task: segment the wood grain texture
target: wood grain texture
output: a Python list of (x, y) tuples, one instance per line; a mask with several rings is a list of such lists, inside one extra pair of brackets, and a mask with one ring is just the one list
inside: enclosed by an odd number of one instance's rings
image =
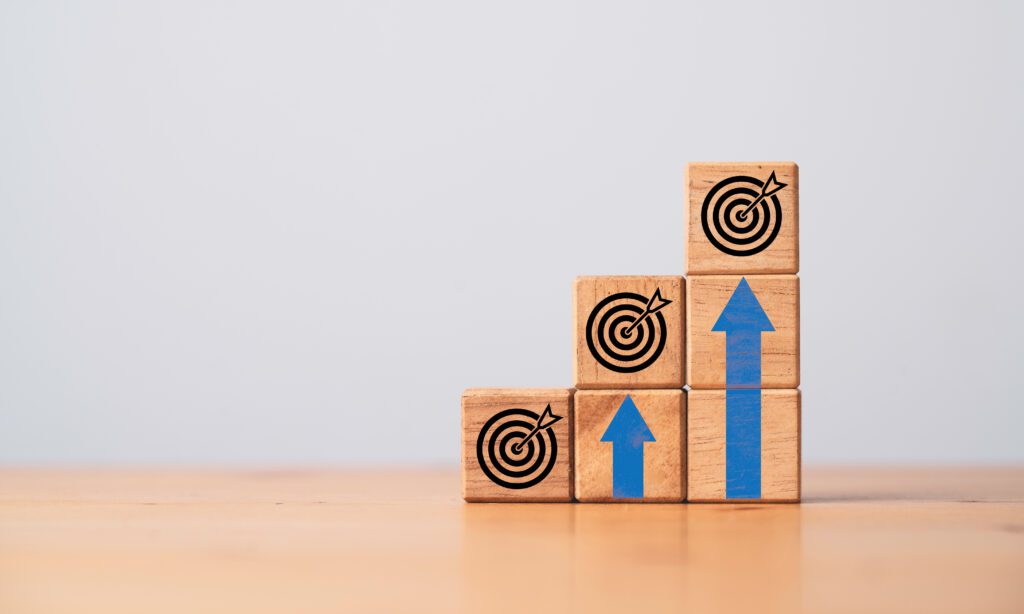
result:
[[(685, 203), (684, 207), (685, 269), (687, 275), (740, 273), (745, 274), (797, 273), (799, 269), (799, 179), (798, 166), (792, 162), (712, 163), (691, 163), (687, 165), (684, 181)], [(768, 247), (756, 254), (739, 256), (723, 252), (708, 239), (702, 223), (702, 210), (706, 195), (721, 181), (737, 175), (754, 177), (764, 182), (774, 170), (778, 181), (788, 185), (776, 193), (781, 211), (781, 224), (777, 235)], [(718, 200), (716, 195), (711, 200)]]
[[(483, 502), (572, 502), (573, 490), (572, 465), (573, 389), (468, 389), (462, 395), (462, 474), (463, 496), (466, 501)], [(488, 477), (482, 469), (477, 454), (478, 437), (485, 424), (498, 413), (508, 409), (521, 408), (540, 416), (549, 404), (554, 415), (562, 418), (549, 427), (557, 446), (551, 471), (535, 485), (520, 489), (504, 487)], [(523, 483), (533, 475), (540, 475), (535, 472), (523, 477), (506, 478), (492, 470), (498, 477), (512, 483)], [(489, 462), (487, 452), (490, 438), (485, 436), (485, 462)], [(521, 455), (525, 460), (532, 457), (525, 447)], [(524, 472), (529, 465), (509, 468)], [(552, 453), (549, 446), (545, 454)]]
[(627, 395), (631, 396), (656, 441), (644, 443), (644, 502), (678, 502), (686, 498), (686, 476), (684, 447), (686, 422), (686, 394), (680, 390), (653, 390), (603, 391), (577, 391), (575, 401), (575, 491), (577, 500), (584, 502), (625, 501), (613, 498), (612, 443), (602, 442), (601, 438)]
[[(716, 389), (726, 387), (726, 333), (711, 331), (743, 276), (692, 276), (687, 279), (687, 385), (697, 389)], [(776, 331), (761, 333), (762, 353), (762, 388), (797, 388), (800, 384), (800, 293), (799, 278), (794, 275), (744, 276)]]
[(370, 470), (0, 469), (0, 613), (179, 614), (186, 612), (306, 613), (367, 612), (523, 612), (526, 598), (531, 612), (636, 612), (981, 613), (1021, 612), (1024, 598), (1024, 468), (917, 467), (827, 468), (808, 466), (802, 505), (695, 505), (465, 504), (460, 497), (458, 468)]
[[(770, 502), (794, 502), (800, 500), (801, 470), (801, 399), (799, 390), (761, 390), (761, 501)], [(695, 502), (721, 502), (726, 500), (726, 390), (691, 390), (688, 394), (688, 425), (687, 432), (688, 500)]]
[[(683, 369), (685, 286), (683, 278), (678, 276), (607, 276), (603, 277), (577, 277), (574, 286), (574, 312), (575, 352), (574, 375), (576, 389), (683, 388)], [(641, 370), (628, 373), (617, 372), (603, 365), (596, 359), (587, 342), (587, 325), (592, 313), (599, 304), (610, 296), (620, 293), (632, 293), (644, 297), (644, 301), (631, 303), (640, 307), (655, 294), (660, 289), (660, 296), (672, 302), (658, 312), (665, 324), (663, 348), (654, 361)], [(624, 356), (636, 356), (641, 359), (634, 362), (614, 360), (605, 352), (598, 351), (612, 364), (618, 366), (642, 365), (646, 357), (654, 357), (654, 351), (640, 352), (644, 344), (640, 343), (636, 350), (627, 350), (619, 353)], [(656, 331), (654, 341), (656, 348), (662, 336), (660, 325), (655, 325), (656, 321), (652, 316), (645, 326), (636, 330), (650, 338), (650, 331)], [(595, 320), (593, 339), (597, 342), (599, 315)], [(619, 340), (636, 340), (636, 332), (628, 339), (618, 335)], [(623, 326), (606, 328), (623, 333)], [(609, 304), (605, 309), (614, 308), (614, 304)], [(617, 320), (610, 317), (609, 322)]]

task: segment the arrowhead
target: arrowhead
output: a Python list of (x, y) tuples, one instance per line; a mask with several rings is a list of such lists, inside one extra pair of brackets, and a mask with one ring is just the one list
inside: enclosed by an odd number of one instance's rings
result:
[(602, 442), (620, 443), (636, 448), (641, 447), (644, 441), (656, 441), (647, 424), (643, 418), (631, 396), (627, 395), (601, 438)]
[(769, 319), (749, 285), (746, 279), (742, 278), (736, 289), (712, 329), (713, 332), (725, 332), (742, 330), (753, 331), (774, 331), (775, 329)]

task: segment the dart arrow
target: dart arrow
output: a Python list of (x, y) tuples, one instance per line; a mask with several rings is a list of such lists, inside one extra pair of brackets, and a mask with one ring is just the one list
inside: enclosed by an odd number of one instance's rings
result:
[(517, 454), (521, 452), (526, 443), (538, 433), (562, 419), (562, 417), (553, 415), (550, 404), (548, 404), (542, 414), (537, 420), (536, 424), (529, 434), (524, 438), (512, 446), (512, 451)]
[(746, 280), (742, 278), (711, 331), (726, 333), (726, 498), (758, 499), (761, 492), (761, 333), (776, 331)]
[(744, 221), (747, 215), (760, 201), (773, 195), (789, 185), (777, 181), (775, 172), (773, 170), (762, 188), (760, 195), (743, 210), (738, 215), (739, 220)]
[(673, 301), (665, 299), (660, 295), (660, 289), (656, 289), (653, 295), (649, 301), (643, 313), (627, 328), (623, 331), (623, 335), (627, 337), (631, 335), (634, 329), (638, 326), (649, 316), (657, 312)]
[(627, 395), (601, 438), (601, 442), (611, 442), (613, 446), (612, 471), (613, 477), (613, 498), (642, 498), (644, 494), (644, 442), (652, 442), (656, 441), (649, 428), (631, 397)]

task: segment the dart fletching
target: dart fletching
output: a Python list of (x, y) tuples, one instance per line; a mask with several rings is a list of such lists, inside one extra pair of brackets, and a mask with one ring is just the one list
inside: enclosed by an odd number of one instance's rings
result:
[(766, 198), (773, 195), (787, 186), (788, 184), (781, 183), (777, 180), (775, 172), (772, 171), (764, 186), (762, 193), (762, 197)]
[(537, 429), (539, 430), (547, 428), (563, 418), (560, 416), (555, 416), (552, 411), (549, 403), (539, 418), (537, 425)]
[(672, 302), (671, 300), (665, 299), (660, 295), (660, 289), (656, 289), (652, 297), (648, 302), (646, 309), (646, 315), (652, 314), (660, 310)]

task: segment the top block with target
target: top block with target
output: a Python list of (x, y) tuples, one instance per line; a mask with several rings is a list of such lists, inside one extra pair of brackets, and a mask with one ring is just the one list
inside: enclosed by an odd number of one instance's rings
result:
[(575, 340), (575, 386), (583, 389), (681, 388), (683, 384), (683, 367), (685, 290), (684, 279), (678, 276), (610, 276), (606, 277), (577, 277), (574, 288)]
[(689, 163), (686, 168), (684, 231), (686, 245), (685, 268), (687, 274), (712, 274), (733, 273), (750, 274), (797, 273), (799, 269), (798, 215), (799, 203), (798, 165), (793, 162), (717, 163)]

